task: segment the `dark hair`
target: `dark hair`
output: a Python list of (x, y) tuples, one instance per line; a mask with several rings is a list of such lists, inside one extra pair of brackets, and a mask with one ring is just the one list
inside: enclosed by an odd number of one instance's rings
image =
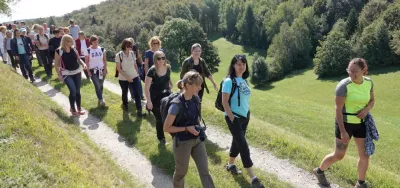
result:
[(94, 42), (95, 41), (99, 40), (98, 36), (96, 35), (92, 35), (90, 38), (90, 43)]
[(127, 48), (127, 47), (131, 46), (129, 47), (133, 47), (133, 44), (131, 40), (127, 38), (125, 39), (124, 39), (121, 45), (122, 52), (123, 50), (124, 52)]
[(365, 59), (361, 58), (356, 58), (352, 59), (349, 63), (349, 65), (351, 64), (355, 64), (359, 66), (362, 70), (365, 70), (364, 75), (364, 76), (368, 74), (368, 66)]
[(16, 32), (20, 30), (16, 29), (15, 28), (13, 35), (14, 33), (14, 38), (16, 38), (17, 37)]
[(237, 77), (236, 74), (234, 67), (235, 64), (240, 60), (244, 63), (246, 64), (246, 70), (243, 74), (242, 77), (243, 79), (247, 79), (249, 76), (250, 75), (248, 63), (245, 55), (235, 55), (232, 60), (229, 67), (228, 72), (228, 76), (232, 78)]
[(60, 33), (59, 29), (54, 29), (53, 32), (53, 34), (57, 34)]

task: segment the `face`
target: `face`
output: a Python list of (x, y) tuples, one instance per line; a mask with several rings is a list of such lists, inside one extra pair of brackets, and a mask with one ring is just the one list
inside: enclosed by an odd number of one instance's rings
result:
[(197, 47), (193, 49), (192, 52), (192, 56), (196, 58), (199, 58), (202, 52), (201, 48)]
[(155, 40), (153, 41), (152, 42), (152, 48), (158, 49), (160, 45), (159, 41)]
[(72, 47), (74, 43), (73, 40), (69, 40), (68, 42), (67, 40), (67, 46)]
[(79, 37), (82, 41), (85, 37), (85, 35), (81, 34), (79, 34)]
[(43, 27), (46, 28), (47, 28), (47, 24), (43, 24)]
[(165, 63), (166, 59), (165, 54), (161, 53), (163, 54), (159, 54), (157, 58), (156, 57), (157, 64), (162, 65)]
[(21, 35), (26, 36), (26, 31), (25, 31), (21, 33)]
[(44, 30), (41, 26), (38, 30), (40, 34), (43, 34)]
[(97, 47), (99, 43), (99, 41), (97, 40), (92, 42), (91, 41), (91, 45), (95, 47)]
[(241, 74), (243, 74), (246, 70), (246, 62), (245, 64), (242, 60), (238, 60), (234, 65), (235, 72)]
[(11, 26), (13, 27), (11, 28), (16, 29), (16, 25), (15, 24)]
[(11, 38), (12, 37), (12, 33), (8, 33), (6, 34), (7, 38)]
[(357, 80), (363, 77), (364, 70), (361, 69), (361, 67), (354, 63), (351, 63), (346, 70), (351, 78), (353, 80)]
[(20, 34), (20, 31), (16, 31), (15, 35), (16, 33), (16, 37), (17, 35), (19, 38)]
[(191, 84), (186, 84), (186, 89), (189, 93), (198, 94), (198, 93), (201, 89), (202, 88), (201, 85), (195, 85), (197, 84), (189, 85)]
[(65, 34), (63, 29), (60, 29), (60, 33), (59, 31), (60, 35), (64, 35)]

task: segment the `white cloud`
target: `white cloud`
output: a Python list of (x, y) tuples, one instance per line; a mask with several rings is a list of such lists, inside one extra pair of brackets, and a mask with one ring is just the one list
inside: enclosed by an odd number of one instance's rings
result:
[(29, 19), (36, 18), (54, 16), (61, 16), (74, 10), (80, 9), (88, 6), (93, 4), (97, 4), (106, 0), (21, 0), (16, 4), (11, 6), (12, 13), (12, 17), (0, 16), (0, 22), (7, 22), (17, 20)]

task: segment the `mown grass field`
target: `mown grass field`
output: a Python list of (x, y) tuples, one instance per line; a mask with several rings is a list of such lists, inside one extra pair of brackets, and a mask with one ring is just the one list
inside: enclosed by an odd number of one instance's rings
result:
[(21, 76), (11, 70), (9, 66), (0, 63), (0, 155), (0, 187), (117, 187), (141, 187), (141, 185), (136, 181), (126, 172), (120, 169), (112, 160), (109, 155), (100, 149), (74, 124), (72, 119), (54, 102)]
[[(90, 113), (100, 118), (112, 128), (116, 132), (124, 138), (126, 142), (136, 148), (155, 165), (172, 177), (174, 170), (174, 162), (171, 143), (172, 141), (170, 136), (166, 134), (167, 141), (169, 144), (165, 146), (159, 145), (156, 137), (155, 120), (153, 116), (142, 119), (137, 119), (134, 104), (129, 104), (129, 112), (124, 112), (121, 107), (121, 97), (104, 88), (103, 98), (106, 100), (106, 107), (102, 108), (97, 108), (97, 100), (93, 84), (87, 80), (83, 80), (81, 89), (82, 101), (82, 105)], [(246, 174), (234, 177), (224, 169), (224, 165), (226, 165), (228, 158), (228, 153), (223, 149), (213, 143), (208, 141), (206, 145), (209, 158), (209, 168), (212, 176), (217, 187), (251, 187), (251, 182)], [(35, 75), (47, 81), (51, 85), (60, 90), (64, 94), (68, 95), (69, 91), (65, 84), (59, 82), (56, 75), (49, 79), (45, 79), (46, 75), (42, 67), (38, 67), (36, 61), (33, 68)], [(279, 181), (275, 175), (265, 173), (255, 168), (257, 175), (267, 187), (290, 187), (289, 184)], [(201, 183), (194, 163), (191, 159), (188, 173), (185, 179), (186, 187), (201, 187)], [(111, 79), (114, 74), (112, 68), (109, 69), (110, 73), (106, 79)], [(116, 67), (114, 65), (110, 65), (109, 67)], [(237, 165), (242, 168), (241, 163)]]
[[(294, 72), (283, 80), (272, 83), (257, 89), (252, 86), (251, 109), (252, 119), (247, 137), (252, 145), (272, 151), (278, 156), (290, 159), (299, 166), (310, 171), (313, 167), (318, 166), (324, 156), (333, 150), (334, 144), (334, 93), (337, 83), (346, 76), (317, 80), (311, 69), (307, 69)], [(376, 103), (371, 112), (375, 118), (381, 138), (376, 144), (376, 153), (372, 156), (367, 178), (371, 184), (377, 187), (400, 187), (400, 162), (398, 158), (400, 151), (398, 144), (400, 140), (399, 134), (400, 130), (400, 103), (398, 99), (400, 95), (400, 67), (389, 67), (382, 69), (369, 69), (369, 77), (373, 79)], [(254, 54), (265, 56), (265, 52), (258, 50), (235, 45), (222, 38), (216, 38), (212, 43), (218, 47), (221, 62), (218, 72), (213, 75), (218, 84), (225, 77), (230, 61), (235, 54), (246, 54), (250, 65)], [(357, 171), (356, 166), (358, 157), (355, 145), (352, 141), (347, 156), (343, 161), (332, 166), (329, 176), (342, 184), (353, 184), (356, 180)], [(218, 127), (222, 130), (228, 132), (225, 122), (221, 113), (213, 107), (217, 92), (211, 90), (210, 95), (205, 94), (203, 105), (203, 112), (208, 123)], [(114, 73), (115, 63), (109, 63), (109, 71)], [(179, 79), (179, 74), (175, 73), (171, 76), (174, 82)], [(118, 79), (109, 77), (108, 79), (116, 84)]]

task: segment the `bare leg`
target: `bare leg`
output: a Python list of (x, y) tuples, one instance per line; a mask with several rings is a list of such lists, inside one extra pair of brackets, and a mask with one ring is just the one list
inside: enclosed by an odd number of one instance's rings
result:
[(365, 148), (365, 138), (356, 138), (354, 139), (357, 146), (359, 156), (358, 163), (358, 180), (365, 181), (365, 178), (369, 163), (369, 156), (366, 155)]
[(348, 143), (344, 144), (341, 140), (336, 138), (336, 141), (335, 146), (336, 144), (335, 150), (334, 152), (327, 155), (325, 157), (321, 163), (319, 167), (322, 171), (326, 171), (329, 167), (330, 166), (336, 162), (343, 159), (346, 153), (348, 145)]

